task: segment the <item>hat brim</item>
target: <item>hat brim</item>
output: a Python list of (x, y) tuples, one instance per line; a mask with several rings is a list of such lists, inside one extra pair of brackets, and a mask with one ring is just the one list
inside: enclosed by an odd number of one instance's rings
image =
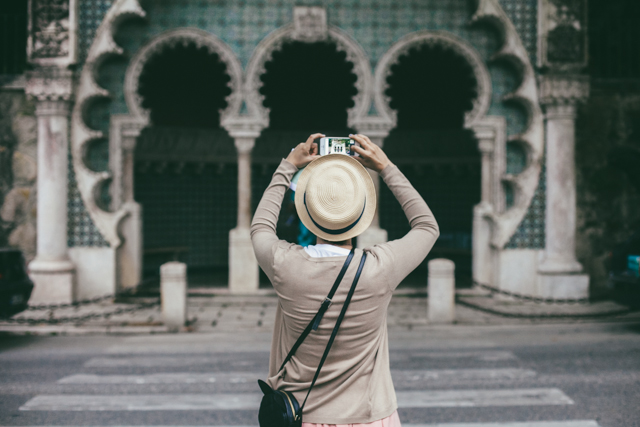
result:
[[(377, 205), (376, 190), (371, 176), (364, 166), (350, 156), (342, 154), (329, 154), (320, 157), (307, 165), (300, 175), (295, 193), (295, 205), (299, 218), (305, 226), (308, 229), (315, 235), (327, 241), (335, 242), (347, 240), (363, 233), (370, 225), (375, 215)], [(365, 184), (366, 203), (361, 218), (355, 226), (346, 232), (338, 234), (333, 234), (323, 231), (316, 226), (310, 217), (304, 203), (304, 196), (308, 182), (314, 170), (327, 162), (346, 162), (353, 167), (355, 172), (359, 174)]]

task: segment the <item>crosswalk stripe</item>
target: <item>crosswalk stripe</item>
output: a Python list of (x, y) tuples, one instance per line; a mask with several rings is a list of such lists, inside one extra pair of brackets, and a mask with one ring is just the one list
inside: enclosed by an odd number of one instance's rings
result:
[(513, 360), (517, 359), (514, 353), (509, 351), (477, 350), (470, 351), (416, 351), (411, 353), (411, 358), (443, 359), (447, 360), (472, 358), (481, 361), (496, 361)]
[[(107, 368), (130, 367), (173, 367), (190, 366), (211, 364), (215, 362), (215, 357), (195, 356), (190, 357), (168, 356), (136, 356), (132, 357), (95, 357), (88, 360), (84, 365), (86, 367), (103, 367)], [(231, 362), (234, 366), (251, 365), (250, 361), (237, 360)]]
[(191, 384), (214, 383), (239, 383), (256, 382), (258, 378), (265, 378), (267, 373), (255, 373), (238, 372), (234, 373), (162, 373), (143, 375), (106, 375), (78, 374), (65, 377), (57, 381), (60, 384)]
[(451, 369), (429, 370), (391, 370), (394, 381), (461, 381), (484, 380), (522, 380), (532, 378), (536, 376), (536, 372), (532, 370), (512, 368), (499, 368), (495, 369)]
[(40, 411), (146, 411), (169, 410), (180, 411), (187, 410), (229, 410), (258, 409), (261, 399), (261, 394), (180, 394), (176, 395), (162, 394), (160, 395), (41, 395), (33, 398), (20, 408), (20, 410), (27, 411), (35, 410)]
[(440, 390), (418, 391), (402, 391), (396, 392), (399, 407), (404, 408), (454, 407), (514, 406), (548, 405), (570, 405), (575, 403), (558, 388), (539, 388), (537, 389), (507, 389), (485, 390)]
[[(255, 382), (259, 378), (266, 378), (266, 372), (259, 373), (243, 372), (209, 373), (188, 373), (158, 373), (142, 375), (111, 375), (77, 374), (65, 377), (59, 380), (58, 384), (190, 384), (213, 383), (229, 383), (234, 384)], [(535, 371), (522, 369), (501, 368), (497, 369), (454, 369), (432, 370), (391, 370), (394, 381), (410, 382), (419, 381), (462, 381), (485, 380), (519, 380), (535, 377)]]
[(524, 422), (474, 423), (454, 423), (432, 424), (402, 424), (403, 427), (600, 427), (596, 420), (574, 420), (572, 421), (546, 421)]
[[(546, 421), (524, 422), (474, 423), (450, 423), (428, 424), (402, 424), (403, 427), (601, 427), (595, 420), (574, 420), (572, 421)], [(200, 426), (115, 426), (118, 427), (202, 427)], [(214, 427), (256, 427), (258, 426), (241, 425), (213, 426)], [(27, 427), (78, 427), (76, 426), (24, 426)], [(106, 426), (93, 426), (96, 427), (108, 427)]]
[[(19, 410), (56, 411), (124, 411), (179, 410), (253, 410), (258, 409), (262, 395), (250, 393), (238, 394), (224, 393), (226, 394), (190, 394), (122, 395), (41, 395), (34, 397), (22, 406)], [(550, 405), (569, 405), (575, 403), (559, 389), (551, 388), (534, 389), (463, 390), (397, 391), (399, 408), (462, 407), (511, 406)]]

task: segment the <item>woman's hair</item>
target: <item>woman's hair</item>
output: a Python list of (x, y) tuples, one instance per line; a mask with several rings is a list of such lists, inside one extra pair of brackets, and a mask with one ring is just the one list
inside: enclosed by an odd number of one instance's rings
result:
[(343, 246), (348, 244), (351, 239), (349, 239), (345, 240), (336, 242), (330, 242), (331, 244), (339, 246)]

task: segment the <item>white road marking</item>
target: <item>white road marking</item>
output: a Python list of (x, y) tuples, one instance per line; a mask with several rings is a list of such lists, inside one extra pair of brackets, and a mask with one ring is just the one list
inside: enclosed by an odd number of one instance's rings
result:
[(233, 384), (252, 383), (257, 383), (257, 378), (266, 378), (268, 374), (264, 373), (228, 372), (230, 373), (162, 373), (143, 375), (106, 375), (78, 374), (65, 377), (57, 381), (60, 384), (192, 384), (215, 383), (229, 383)]
[(537, 388), (533, 389), (459, 390), (400, 391), (396, 392), (399, 408), (456, 407), (476, 407), (499, 406), (521, 406), (544, 405), (570, 405), (575, 403), (558, 388)]
[(198, 365), (210, 364), (215, 362), (215, 357), (185, 357), (163, 356), (136, 356), (132, 357), (95, 357), (90, 359), (83, 366), (88, 367), (168, 367), (174, 366), (176, 367)]
[[(20, 410), (55, 411), (141, 411), (164, 410), (254, 410), (259, 407), (262, 395), (253, 393), (233, 394), (194, 394), (118, 395), (40, 395), (33, 398), (20, 408)], [(547, 389), (536, 389), (462, 390), (401, 391), (397, 393), (399, 408), (458, 407), (554, 405), (567, 405), (575, 403), (558, 389), (551, 388)]]
[(255, 409), (259, 407), (262, 396), (261, 394), (179, 394), (175, 395), (165, 394), (157, 395), (42, 395), (34, 397), (19, 409), (25, 411), (35, 410), (40, 411), (147, 411), (170, 410), (178, 411), (209, 410), (232, 410)]
[[(600, 427), (596, 420), (575, 420), (573, 421), (547, 421), (525, 422), (510, 422), (488, 423), (454, 423), (432, 424), (403, 424), (404, 427)], [(107, 426), (110, 427), (197, 427), (195, 426)], [(246, 425), (244, 426), (235, 425), (233, 426), (213, 426), (216, 427), (258, 427)], [(24, 426), (27, 427), (54, 427), (52, 426)], [(78, 427), (76, 426), (54, 426), (57, 427)], [(102, 427), (100, 426), (93, 426), (96, 427)]]
[(525, 422), (511, 422), (489, 423), (456, 423), (434, 424), (403, 424), (403, 427), (600, 427), (596, 420), (576, 420), (574, 421), (547, 421)]
[(453, 369), (431, 370), (391, 370), (394, 381), (449, 381), (500, 380), (522, 380), (532, 378), (536, 376), (536, 372), (532, 370), (509, 368), (500, 368), (496, 369)]
[(412, 352), (410, 357), (414, 358), (421, 357), (431, 359), (458, 359), (471, 358), (483, 361), (495, 361), (514, 360), (518, 358), (510, 351), (497, 351), (477, 350), (475, 351), (432, 351)]
[[(160, 373), (141, 375), (111, 375), (77, 374), (65, 377), (57, 381), (61, 384), (191, 384), (214, 383), (254, 383), (259, 378), (264, 378), (268, 375), (264, 372), (260, 373), (254, 372), (196, 373)], [(419, 381), (424, 382), (443, 381), (506, 380), (521, 380), (536, 377), (536, 372), (531, 370), (507, 368), (503, 369), (457, 369), (435, 370), (391, 370), (394, 381), (411, 382)]]

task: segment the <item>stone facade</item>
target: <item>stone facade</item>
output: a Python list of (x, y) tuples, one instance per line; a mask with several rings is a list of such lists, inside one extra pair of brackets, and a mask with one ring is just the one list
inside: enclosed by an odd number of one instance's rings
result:
[[(113, 0), (31, 0), (28, 53), (35, 70), (28, 78), (27, 92), (36, 106), (38, 120), (39, 170), (70, 191), (63, 197), (42, 196), (38, 199), (56, 214), (38, 222), (38, 257), (57, 263), (55, 268), (47, 263), (46, 274), (56, 274), (56, 287), (66, 286), (62, 300), (103, 294), (139, 284), (142, 266), (142, 211), (133, 194), (135, 143), (150, 119), (138, 91), (141, 73), (147, 61), (167, 46), (192, 43), (217, 55), (227, 68), (229, 93), (219, 124), (235, 142), (238, 169), (237, 221), (229, 236), (229, 285), (233, 293), (255, 292), (259, 278), (257, 264), (252, 256), (248, 231), (251, 214), (252, 151), (257, 139), (270, 122), (260, 91), (265, 65), (285, 42), (330, 40), (352, 65), (357, 92), (348, 113), (348, 125), (380, 144), (396, 125), (396, 113), (389, 105), (387, 78), (399, 57), (418, 45), (438, 46), (455, 53), (470, 65), (477, 83), (477, 95), (463, 125), (476, 136), (482, 157), (481, 203), (474, 209), (473, 230), (474, 279), (504, 288), (536, 295), (584, 296), (584, 276), (579, 289), (562, 282), (547, 284), (543, 260), (551, 257), (575, 260), (575, 245), (554, 246), (554, 230), (567, 228), (573, 243), (575, 214), (560, 221), (554, 212), (555, 201), (575, 194), (575, 182), (557, 177), (558, 165), (564, 158), (549, 157), (549, 138), (572, 145), (562, 153), (572, 156), (575, 114), (561, 123), (562, 133), (554, 130), (558, 114), (585, 98), (584, 90), (572, 98), (572, 80), (565, 78), (585, 61), (583, 0), (480, 0), (476, 6), (465, 0), (399, 4), (395, 2), (306, 2), (269, 4), (248, 1), (242, 6), (232, 3)], [(2, 212), (9, 229), (28, 231), (11, 211), (19, 211), (16, 195), (7, 198)], [(387, 239), (377, 217), (359, 244), (373, 244)], [(67, 158), (56, 155), (52, 166), (50, 152), (54, 140), (60, 150), (69, 147), (71, 171), (67, 171)], [(7, 175), (6, 194), (21, 194), (15, 177)], [(574, 34), (571, 52), (558, 41), (567, 33)], [(63, 213), (67, 221), (53, 232), (52, 218)], [(582, 272), (577, 262), (561, 272), (574, 275)], [(44, 131), (54, 128), (63, 141)], [(532, 266), (532, 270), (513, 268), (523, 263)], [(74, 76), (67, 66), (78, 63)], [(547, 115), (546, 142), (543, 106)], [(60, 230), (64, 230), (64, 249), (61, 245)], [(548, 76), (540, 77), (537, 63)], [(12, 155), (14, 165), (23, 161)], [(67, 136), (65, 122), (72, 127)]]
[(27, 261), (31, 261), (36, 255), (36, 237), (37, 193), (36, 189), (37, 165), (37, 136), (35, 112), (33, 103), (26, 99), (22, 88), (17, 87), (0, 91), (0, 199), (2, 203), (0, 210), (1, 227), (0, 232), (0, 245), (9, 245), (21, 249)]

